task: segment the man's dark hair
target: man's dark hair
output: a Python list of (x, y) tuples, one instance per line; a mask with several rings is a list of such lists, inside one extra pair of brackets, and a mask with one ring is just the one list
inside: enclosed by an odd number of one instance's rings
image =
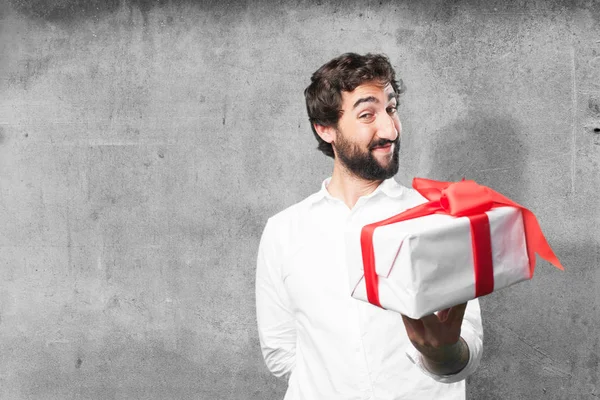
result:
[(311, 77), (311, 83), (304, 91), (307, 110), (312, 130), (318, 142), (318, 149), (328, 156), (334, 158), (333, 145), (324, 141), (315, 130), (314, 124), (325, 126), (333, 126), (337, 128), (337, 124), (341, 115), (342, 91), (351, 92), (363, 83), (375, 81), (384, 85), (391, 84), (396, 95), (401, 94), (402, 81), (396, 81), (395, 72), (388, 58), (381, 54), (371, 54), (361, 55), (354, 53), (345, 53), (320, 67)]

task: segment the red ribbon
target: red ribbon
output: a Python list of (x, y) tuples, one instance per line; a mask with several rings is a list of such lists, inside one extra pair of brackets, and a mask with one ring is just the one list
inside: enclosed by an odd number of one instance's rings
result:
[(510, 206), (521, 209), (522, 213), (529, 261), (530, 279), (533, 275), (536, 261), (536, 253), (541, 257), (561, 270), (564, 269), (544, 237), (535, 215), (529, 210), (487, 187), (480, 185), (473, 181), (465, 180), (458, 182), (444, 182), (421, 178), (414, 178), (413, 187), (430, 202), (419, 205), (387, 219), (364, 226), (361, 232), (361, 243), (365, 281), (368, 301), (372, 304), (382, 307), (379, 300), (378, 279), (375, 268), (375, 257), (372, 238), (376, 228), (395, 223), (434, 214), (443, 214), (458, 217), (465, 216), (469, 218), (471, 226), (476, 292), (474, 297), (478, 297), (493, 292), (493, 271), (489, 222), (485, 212), (493, 208), (505, 206)]

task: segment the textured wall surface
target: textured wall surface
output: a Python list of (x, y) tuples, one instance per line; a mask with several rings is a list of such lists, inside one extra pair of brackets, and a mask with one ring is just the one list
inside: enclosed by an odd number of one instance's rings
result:
[(400, 110), (403, 123), (402, 164), (397, 180), (408, 185), (414, 175), (442, 179), (472, 178), (497, 189), (533, 210), (567, 271), (561, 273), (540, 260), (535, 278), (482, 299), (486, 343), (482, 366), (468, 381), (468, 399), (600, 399), (600, 171), (600, 1), (456, 1), (286, 2), (95, 0), (5, 0), (0, 7), (0, 399), (279, 399), (286, 384), (270, 376), (261, 358), (255, 325), (254, 282), (256, 248), (267, 217), (317, 191), (332, 164), (318, 151), (307, 121), (302, 94), (312, 72), (327, 60), (345, 51), (388, 53), (407, 87)]

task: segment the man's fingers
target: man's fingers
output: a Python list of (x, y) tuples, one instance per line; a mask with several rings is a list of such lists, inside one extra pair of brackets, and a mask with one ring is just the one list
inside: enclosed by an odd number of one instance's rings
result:
[(427, 315), (417, 320), (402, 315), (403, 320), (409, 339), (416, 345), (433, 347), (436, 348), (448, 344), (454, 344), (460, 337), (460, 329), (466, 308), (467, 302), (441, 311), (436, 314)]
[(466, 302), (461, 304), (454, 306), (449, 310), (447, 320), (450, 324), (461, 323), (462, 323), (463, 318), (466, 310), (467, 304)]
[(447, 308), (436, 313), (436, 314), (441, 322), (445, 322), (448, 317), (448, 314), (451, 308)]
[(439, 329), (440, 323), (440, 319), (434, 314), (433, 314), (422, 317), (421, 320), (425, 328), (426, 329), (430, 331), (438, 331)]
[(423, 324), (420, 320), (416, 320), (411, 318), (404, 315), (401, 315), (409, 338), (411, 338), (415, 335), (421, 336), (422, 335), (424, 330), (423, 328)]
[(419, 320), (416, 320), (402, 314), (401, 315), (405, 326), (409, 327), (412, 329), (413, 329), (419, 324)]

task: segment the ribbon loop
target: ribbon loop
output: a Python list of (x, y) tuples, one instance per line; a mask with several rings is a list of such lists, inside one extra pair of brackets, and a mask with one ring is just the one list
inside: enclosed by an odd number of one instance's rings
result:
[(425, 178), (414, 177), (413, 182), (413, 188), (419, 192), (425, 198), (430, 201), (437, 201), (440, 199), (442, 190), (448, 187), (452, 182), (437, 181)]

